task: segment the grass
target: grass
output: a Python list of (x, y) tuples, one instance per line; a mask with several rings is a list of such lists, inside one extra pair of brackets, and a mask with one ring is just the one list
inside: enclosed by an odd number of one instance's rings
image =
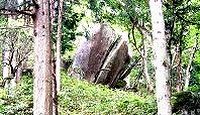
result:
[[(156, 107), (155, 98), (149, 95), (143, 96), (132, 92), (128, 92), (117, 90), (110, 89), (105, 86), (101, 85), (96, 85), (89, 83), (85, 81), (81, 81), (74, 78), (69, 77), (62, 71), (62, 86), (58, 96), (59, 110), (60, 115), (153, 115), (157, 113)], [(29, 115), (33, 114), (32, 107), (33, 109), (33, 78), (29, 76), (23, 76), (23, 78), (16, 88), (14, 95), (8, 97), (6, 90), (2, 88), (0, 90), (0, 115)]]

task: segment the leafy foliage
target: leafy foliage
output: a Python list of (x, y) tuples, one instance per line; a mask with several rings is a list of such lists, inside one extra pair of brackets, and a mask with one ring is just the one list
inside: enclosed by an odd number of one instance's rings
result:
[(23, 76), (23, 78), (20, 84), (18, 84), (17, 89), (16, 87), (14, 95), (8, 95), (6, 89), (0, 89), (0, 114), (7, 115), (30, 115), (32, 114), (33, 102), (33, 84), (33, 79), (29, 76)]
[[(70, 1), (68, 2), (64, 2), (63, 11), (64, 9), (63, 13), (62, 26), (62, 32), (63, 30), (62, 35), (63, 33), (61, 40), (61, 53), (64, 54), (64, 53), (68, 48), (68, 50), (72, 50), (73, 46), (71, 45), (73, 45), (71, 41), (76, 39), (76, 36), (81, 35), (81, 33), (78, 33), (76, 30), (78, 26), (79, 21), (81, 20), (84, 15), (83, 13), (78, 13), (74, 10), (74, 6), (78, 5), (79, 4), (81, 3), (79, 2), (74, 2)], [(56, 18), (58, 14), (58, 9), (56, 9)], [(54, 27), (55, 32), (57, 31), (57, 27), (55, 25), (55, 29)], [(54, 33), (54, 36), (56, 36), (56, 33)], [(55, 43), (55, 38), (54, 41)]]
[(148, 2), (147, 1), (133, 0), (125, 0), (121, 1), (115, 0), (88, 0), (89, 7), (87, 7), (93, 11), (96, 18), (96, 21), (100, 21), (101, 22), (106, 21), (110, 22), (114, 24), (118, 24), (122, 26), (130, 28), (132, 25), (130, 24), (134, 21), (141, 20), (146, 22), (150, 21), (148, 6)]
[(187, 91), (188, 92), (182, 92), (174, 94), (172, 101), (173, 105), (173, 112), (179, 113), (184, 110), (190, 113), (194, 111), (196, 115), (199, 114), (200, 114), (199, 112), (198, 114), (198, 109), (200, 109), (200, 94)]
[[(59, 95), (59, 111), (61, 115), (72, 114), (99, 114), (104, 115), (111, 114), (116, 115), (114, 114), (129, 115), (140, 115), (144, 114), (147, 115), (151, 115), (156, 114), (156, 105), (154, 97), (150, 96), (142, 97), (131, 92), (127, 92), (118, 90), (111, 90), (104, 86), (91, 84), (87, 82), (76, 80), (78, 79), (68, 77), (65, 73), (62, 73), (62, 89)], [(33, 115), (33, 78), (29, 76), (23, 76), (23, 78), (16, 88), (14, 95), (8, 97), (6, 89), (0, 89), (0, 114), (11, 115)]]
[(100, 85), (95, 85), (84, 81), (80, 81), (76, 79), (67, 77), (62, 73), (63, 80), (62, 81), (62, 90), (59, 95), (60, 108), (60, 113), (64, 115), (69, 114), (97, 114), (106, 115), (110, 114), (117, 115), (115, 114), (128, 115), (144, 115), (144, 114), (148, 115), (156, 114), (156, 107), (155, 100), (152, 96), (142, 97), (131, 92), (127, 92), (118, 90), (114, 90), (114, 91), (104, 86)]

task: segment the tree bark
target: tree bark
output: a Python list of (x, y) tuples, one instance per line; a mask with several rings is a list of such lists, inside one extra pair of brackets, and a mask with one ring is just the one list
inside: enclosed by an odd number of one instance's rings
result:
[(9, 56), (9, 51), (7, 51), (7, 50), (4, 46), (2, 54), (2, 61), (3, 61), (2, 65), (3, 73), (2, 72), (3, 76), (3, 79), (5, 79), (9, 77), (9, 68), (7, 64), (8, 62), (7, 63)]
[[(4, 60), (3, 65), (3, 77), (5, 80), (5, 88), (9, 89), (8, 90), (8, 94), (11, 95), (13, 94), (13, 87), (14, 89), (16, 85), (15, 80), (15, 76), (14, 72), (13, 67), (15, 67), (16, 63), (15, 63), (16, 61), (14, 57), (15, 57), (14, 52), (14, 47), (13, 43), (9, 37), (8, 36), (4, 42), (4, 46), (5, 50), (4, 48), (3, 62)], [(8, 24), (12, 21), (13, 17), (12, 16), (8, 16), (7, 19), (8, 25), (7, 23), (7, 28), (8, 28), (12, 25)], [(10, 6), (12, 3), (13, 9), (15, 5), (16, 6), (15, 2), (13, 1), (13, 5), (12, 2), (12, 1), (7, 1), (7, 3), (6, 7)], [(15, 34), (11, 32), (11, 33), (8, 34), (14, 34), (10, 36), (12, 36), (12, 38), (16, 38), (16, 34)], [(11, 42), (11, 44), (7, 43), (10, 42)]]
[(10, 89), (11, 85), (10, 84), (12, 79), (10, 75), (10, 70), (8, 64), (9, 56), (9, 52), (5, 47), (5, 45), (2, 53), (2, 58), (3, 64), (2, 62), (2, 67), (3, 81), (4, 79), (3, 83), (3, 87), (7, 89), (8, 89), (8, 94), (10, 94)]
[(38, 0), (37, 3), (35, 15), (35, 17), (33, 17), (34, 25), (34, 30), (35, 42), (34, 46), (35, 56), (34, 77), (34, 108), (33, 106), (34, 115), (52, 115), (53, 100), (52, 99), (52, 84), (53, 78), (52, 80), (51, 55), (50, 35), (50, 31), (49, 4), (49, 0)]
[(50, 17), (51, 21), (50, 19), (51, 23), (51, 29), (53, 32), (53, 24), (55, 20), (55, 0), (49, 0), (50, 2)]
[(151, 92), (153, 91), (153, 85), (151, 81), (151, 79), (149, 75), (148, 69), (148, 65), (147, 60), (148, 62), (147, 58), (148, 60), (147, 55), (147, 45), (146, 47), (147, 43), (145, 38), (143, 38), (143, 52), (142, 61), (144, 78), (146, 79), (147, 89), (150, 93)]
[(189, 61), (186, 71), (185, 83), (183, 84), (185, 84), (184, 86), (184, 90), (185, 92), (188, 88), (191, 74), (190, 76), (190, 74), (192, 63), (195, 56), (195, 55), (197, 48), (197, 43), (195, 43), (195, 45), (192, 50), (192, 55), (191, 53)]
[(177, 56), (176, 54), (177, 66), (177, 82), (176, 80), (177, 84), (176, 82), (176, 88), (177, 92), (183, 91), (182, 90), (182, 71), (181, 58), (181, 45), (180, 44), (182, 43), (180, 43), (176, 46), (176, 50), (177, 54), (176, 52)]
[(158, 115), (171, 115), (172, 113), (171, 105), (170, 102), (170, 87), (169, 80), (170, 76), (169, 65), (170, 67), (169, 57), (167, 53), (167, 41), (165, 37), (165, 27), (162, 10), (162, 4), (161, 0), (150, 0), (150, 4), (151, 18), (153, 33), (152, 31), (153, 39), (153, 43), (154, 61), (155, 70), (156, 84), (156, 94), (158, 111)]
[(58, 28), (57, 33), (56, 52), (56, 75), (57, 89), (57, 93), (60, 89), (60, 76), (61, 62), (61, 52), (60, 54), (61, 50), (61, 44), (62, 30), (62, 19), (63, 5), (63, 0), (59, 0), (59, 4), (58, 11), (59, 12), (58, 17)]
[[(148, 52), (147, 45), (149, 41), (148, 40), (149, 34), (143, 30), (139, 27), (137, 27), (137, 28), (142, 36), (143, 51), (143, 52), (140, 53), (142, 58), (143, 72), (144, 77), (146, 80), (147, 89), (150, 93), (151, 92), (154, 90), (153, 84), (151, 80), (151, 77), (149, 76), (148, 65), (148, 59), (147, 61), (148, 57), (147, 59), (148, 54), (147, 54)], [(144, 26), (144, 24), (141, 25)]]
[[(57, 100), (58, 96), (57, 95), (58, 92), (57, 87), (58, 89), (57, 85), (57, 81), (58, 81), (56, 77), (56, 62), (55, 57), (56, 57), (55, 55), (57, 54), (53, 53), (52, 54), (52, 80), (53, 78), (52, 83), (52, 90), (53, 106), (53, 115), (58, 115), (58, 104)], [(50, 2), (49, 6), (50, 8), (50, 23), (51, 21), (50, 30), (51, 36), (52, 38), (50, 39), (53, 39), (53, 34), (54, 30), (53, 27), (54, 29), (55, 14), (55, 0), (49, 0)], [(52, 49), (54, 50), (54, 46)]]

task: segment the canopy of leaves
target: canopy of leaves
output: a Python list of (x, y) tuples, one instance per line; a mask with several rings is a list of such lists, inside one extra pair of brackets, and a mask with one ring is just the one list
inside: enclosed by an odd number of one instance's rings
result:
[(135, 0), (104, 0), (88, 0), (89, 6), (87, 7), (94, 11), (94, 13), (96, 18), (98, 18), (95, 20), (102, 22), (102, 21), (106, 21), (110, 22), (114, 24), (118, 24), (122, 26), (127, 27), (132, 26), (131, 24), (132, 22), (140, 20), (146, 22), (150, 21), (148, 5), (148, 3), (147, 1)]

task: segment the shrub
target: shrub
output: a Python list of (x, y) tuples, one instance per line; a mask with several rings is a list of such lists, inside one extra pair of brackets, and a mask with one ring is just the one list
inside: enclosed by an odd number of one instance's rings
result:
[[(91, 84), (85, 81), (80, 81), (74, 78), (69, 78), (66, 74), (62, 73), (62, 86), (61, 91), (58, 98), (59, 108), (59, 113), (62, 115), (71, 115), (75, 114), (82, 115), (135, 115), (152, 115), (156, 114), (156, 105), (155, 100), (152, 96), (146, 95), (142, 97), (138, 94), (132, 92), (128, 92), (117, 90), (110, 89), (105, 86), (101, 85), (97, 85)], [(21, 83), (17, 87), (14, 94), (11, 97), (7, 95), (7, 91), (4, 89), (0, 89), (0, 115), (33, 115), (33, 81), (32, 77), (27, 76), (23, 76)]]
[(32, 97), (33, 91), (33, 82), (31, 77), (29, 76), (23, 76), (20, 85), (19, 83), (14, 92), (12, 96), (7, 95), (7, 90), (5, 89), (1, 89), (0, 92), (0, 114), (7, 115), (30, 115), (32, 114), (33, 102), (33, 95)]
[(117, 115), (115, 114), (122, 115), (151, 115), (156, 114), (157, 110), (156, 109), (156, 105), (155, 100), (152, 96), (142, 97), (131, 92), (124, 92), (126, 91), (108, 89), (106, 86), (98, 85), (91, 84), (85, 81), (81, 81), (77, 80), (74, 78), (70, 78), (65, 75), (62, 75), (62, 89), (60, 93), (59, 94), (59, 108), (61, 115), (72, 114), (76, 114), (85, 115), (83, 114), (92, 115), (92, 114), (99, 115)]
[(183, 114), (181, 113), (186, 112), (188, 112), (186, 113), (198, 115), (200, 114), (200, 94), (189, 91), (184, 91), (186, 92), (182, 92), (174, 94), (172, 100), (173, 109), (173, 113)]

